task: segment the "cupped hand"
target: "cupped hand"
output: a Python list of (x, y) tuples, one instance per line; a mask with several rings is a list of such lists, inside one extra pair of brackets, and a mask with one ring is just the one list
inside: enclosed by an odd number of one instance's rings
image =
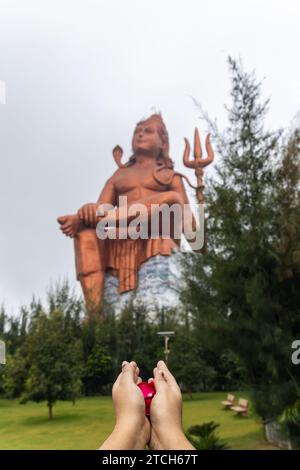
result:
[(176, 380), (163, 361), (159, 361), (154, 369), (154, 377), (148, 381), (154, 381), (156, 393), (152, 400), (150, 410), (151, 432), (151, 437), (149, 445), (151, 450), (157, 450), (161, 449), (168, 450), (194, 449), (185, 436), (182, 427), (182, 397), (181, 392)]
[[(150, 438), (150, 424), (145, 415), (145, 403), (143, 395), (138, 385), (142, 380), (139, 376), (139, 369), (136, 363), (133, 361), (129, 363), (124, 361), (122, 365), (122, 371), (117, 378), (113, 386), (112, 395), (115, 412), (116, 422), (114, 431), (111, 438), (105, 444), (110, 446), (112, 442), (115, 449), (116, 448), (144, 449)], [(102, 447), (103, 448), (112, 448), (114, 447)]]

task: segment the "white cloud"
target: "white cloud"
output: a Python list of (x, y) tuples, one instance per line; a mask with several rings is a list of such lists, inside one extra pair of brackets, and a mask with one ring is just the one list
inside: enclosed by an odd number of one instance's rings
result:
[(4, 81), (2, 80), (0, 80), (0, 104), (6, 104), (6, 85)]

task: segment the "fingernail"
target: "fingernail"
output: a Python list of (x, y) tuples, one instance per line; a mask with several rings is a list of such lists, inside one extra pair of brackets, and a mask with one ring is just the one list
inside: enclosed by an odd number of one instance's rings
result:
[(127, 361), (123, 361), (122, 364), (122, 368), (129, 363)]

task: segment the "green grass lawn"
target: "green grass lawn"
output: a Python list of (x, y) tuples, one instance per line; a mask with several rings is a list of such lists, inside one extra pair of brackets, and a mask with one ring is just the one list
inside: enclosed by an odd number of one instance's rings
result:
[[(109, 434), (112, 429), (114, 421), (111, 397), (92, 397), (79, 399), (74, 406), (68, 402), (58, 402), (54, 408), (54, 420), (49, 422), (47, 408), (45, 403), (38, 404), (30, 402), (25, 405), (21, 405), (15, 400), (0, 399), (0, 449), (97, 449)], [(232, 449), (272, 449), (273, 447), (267, 444), (264, 439), (262, 426), (259, 420), (250, 414), (248, 418), (236, 416), (233, 412), (222, 409), (220, 402), (227, 395), (224, 393), (203, 393), (194, 395), (192, 401), (184, 395), (184, 428), (212, 420), (220, 424), (219, 433), (220, 437), (226, 440)]]

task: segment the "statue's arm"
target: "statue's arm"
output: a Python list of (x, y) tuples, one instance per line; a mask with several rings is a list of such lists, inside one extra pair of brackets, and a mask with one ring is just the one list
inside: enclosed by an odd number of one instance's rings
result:
[[(192, 227), (190, 227), (194, 233), (198, 224), (197, 224), (194, 213), (193, 213), (189, 199), (187, 195), (182, 176), (176, 174), (173, 178), (170, 188), (172, 191), (176, 191), (180, 196), (182, 201), (185, 208), (183, 214), (187, 216), (187, 220), (192, 222)], [(186, 238), (189, 243), (194, 242), (194, 239), (190, 239), (190, 235), (186, 229), (183, 219), (183, 232)]]
[(170, 187), (171, 190), (177, 192), (181, 197), (182, 202), (183, 200), (183, 204), (191, 206), (184, 186), (184, 185), (182, 176), (175, 174), (175, 175), (172, 180)]
[(99, 218), (96, 213), (102, 204), (109, 204), (113, 206), (115, 205), (116, 196), (115, 192), (115, 188), (113, 178), (112, 176), (106, 183), (96, 203), (89, 203), (85, 204), (79, 209), (77, 213), (79, 218), (86, 226), (95, 228), (98, 222)]
[(109, 204), (115, 207), (116, 203), (116, 192), (114, 183), (114, 179), (112, 176), (106, 183), (102, 191), (101, 192), (97, 201), (97, 206), (101, 204)]

